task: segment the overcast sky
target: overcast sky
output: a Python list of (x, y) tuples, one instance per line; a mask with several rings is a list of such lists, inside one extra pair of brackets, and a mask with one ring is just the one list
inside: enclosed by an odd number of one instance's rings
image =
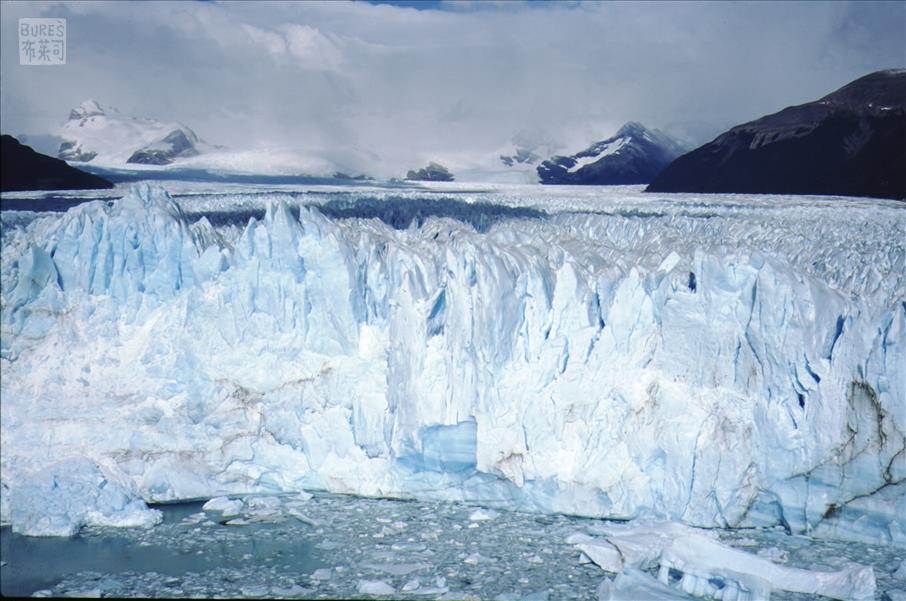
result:
[[(128, 114), (184, 122), (208, 141), (237, 148), (277, 145), (340, 154), (357, 153), (385, 163), (414, 166), (427, 159), (495, 152), (517, 136), (550, 137), (571, 152), (611, 135), (624, 121), (637, 120), (694, 144), (704, 143), (729, 126), (823, 95), (870, 71), (906, 66), (906, 2), (857, 2), (677, 3), (428, 3), (412, 9), (408, 4), (341, 3), (99, 2), (2, 3), (0, 118), (4, 134), (51, 132), (65, 120), (71, 107), (90, 97)], [(68, 63), (62, 67), (19, 66), (16, 25), (20, 17), (66, 17), (68, 26)]]

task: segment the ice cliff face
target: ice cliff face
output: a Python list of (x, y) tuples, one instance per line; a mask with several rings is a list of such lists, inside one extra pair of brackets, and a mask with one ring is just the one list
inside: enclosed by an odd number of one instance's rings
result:
[[(836, 208), (769, 207), (690, 210), (573, 212), (527, 217), (462, 205), (462, 213), (393, 229), (378, 219), (330, 218), (331, 208), (295, 207), (289, 197), (271, 199), (263, 219), (217, 226), (189, 215), (161, 189), (140, 188), (111, 205), (95, 202), (2, 231), (2, 517), (24, 532), (43, 532), (18, 506), (43, 500), (17, 491), (37, 490), (61, 459), (92, 466), (60, 481), (117, 481), (117, 491), (150, 501), (208, 497), (223, 493), (318, 488), (359, 494), (478, 500), (500, 506), (625, 518), (653, 514), (700, 526), (783, 525), (796, 532), (906, 545), (906, 456), (904, 240), (906, 213), (894, 206), (846, 204)], [(72, 520), (113, 519), (109, 503)], [(124, 523), (141, 522), (129, 497), (123, 500)]]

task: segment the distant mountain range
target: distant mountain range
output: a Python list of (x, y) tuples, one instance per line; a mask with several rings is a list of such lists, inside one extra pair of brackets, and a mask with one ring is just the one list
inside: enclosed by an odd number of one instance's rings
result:
[[(491, 154), (449, 158), (459, 180), (535, 182), (536, 175), (542, 184), (586, 184), (597, 185), (648, 184), (648, 192), (762, 193), (848, 195), (906, 199), (906, 69), (873, 72), (815, 101), (791, 107), (732, 128), (705, 145), (683, 155), (683, 147), (665, 134), (636, 122), (627, 123), (614, 135), (572, 155), (559, 155), (559, 145), (544, 131), (524, 131)], [(263, 149), (231, 150), (205, 143), (185, 124), (122, 115), (117, 109), (89, 100), (71, 110), (67, 122), (53, 133), (19, 137), (32, 147), (66, 160), (119, 169), (129, 164), (162, 166), (174, 163), (200, 168), (255, 173), (329, 174), (359, 172), (369, 161), (341, 149)], [(414, 181), (453, 181), (453, 172), (437, 162), (408, 172), (406, 179)]]
[(418, 170), (409, 170), (405, 180), (416, 181), (453, 181), (455, 176), (444, 166), (434, 162), (430, 162), (426, 167)]
[(79, 170), (58, 159), (38, 153), (29, 147), (21, 144), (13, 136), (3, 134), (0, 138), (0, 190), (5, 191), (83, 189), (105, 189), (114, 188), (112, 183), (100, 177)]
[(530, 149), (520, 147), (514, 150), (513, 154), (499, 156), (500, 161), (507, 167), (512, 167), (518, 164), (530, 165), (536, 163), (542, 159)]
[(628, 122), (612, 137), (596, 143), (571, 156), (555, 156), (541, 163), (536, 169), (542, 184), (624, 185), (649, 183), (665, 166), (682, 153), (683, 149), (679, 144), (661, 132), (648, 129), (638, 122)]
[(906, 69), (875, 72), (860, 78), (816, 101), (786, 108), (778, 112), (732, 128), (712, 141), (680, 157), (661, 172), (646, 189), (653, 192), (771, 193), (865, 196), (906, 199)]
[(58, 154), (61, 159), (78, 162), (91, 162), (109, 165), (120, 165), (125, 163), (140, 164), (167, 165), (177, 159), (195, 156), (209, 148), (189, 127), (178, 123), (165, 123), (154, 119), (123, 116), (116, 108), (102, 106), (94, 100), (88, 100), (70, 112), (69, 119), (60, 129), (58, 134), (62, 140)]

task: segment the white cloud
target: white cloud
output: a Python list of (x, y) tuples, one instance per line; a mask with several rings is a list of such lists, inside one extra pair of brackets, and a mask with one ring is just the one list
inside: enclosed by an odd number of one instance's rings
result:
[(283, 27), (289, 50), (298, 61), (299, 65), (305, 68), (312, 69), (335, 70), (343, 63), (343, 55), (335, 40), (323, 34), (317, 29), (308, 25), (288, 24)]
[(253, 43), (264, 48), (271, 54), (277, 56), (285, 54), (287, 50), (287, 46), (285, 38), (276, 32), (270, 31), (246, 24), (240, 25)]

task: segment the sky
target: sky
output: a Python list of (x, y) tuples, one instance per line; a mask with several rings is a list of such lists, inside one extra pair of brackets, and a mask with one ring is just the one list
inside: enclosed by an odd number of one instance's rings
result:
[[(729, 127), (826, 94), (860, 76), (879, 69), (906, 67), (906, 2), (451, 2), (339, 2), (265, 3), (171, 1), (167, 2), (0, 2), (0, 127), (4, 133), (50, 133), (63, 124), (71, 108), (90, 98), (127, 114), (185, 123), (206, 141), (236, 149), (287, 148), (324, 156), (338, 164), (396, 174), (435, 159), (455, 166), (499, 154), (516, 140), (572, 153), (613, 134), (627, 120), (662, 130), (692, 147), (708, 141)], [(20, 17), (64, 17), (67, 21), (67, 65), (38, 67), (18, 65), (17, 24)]]

